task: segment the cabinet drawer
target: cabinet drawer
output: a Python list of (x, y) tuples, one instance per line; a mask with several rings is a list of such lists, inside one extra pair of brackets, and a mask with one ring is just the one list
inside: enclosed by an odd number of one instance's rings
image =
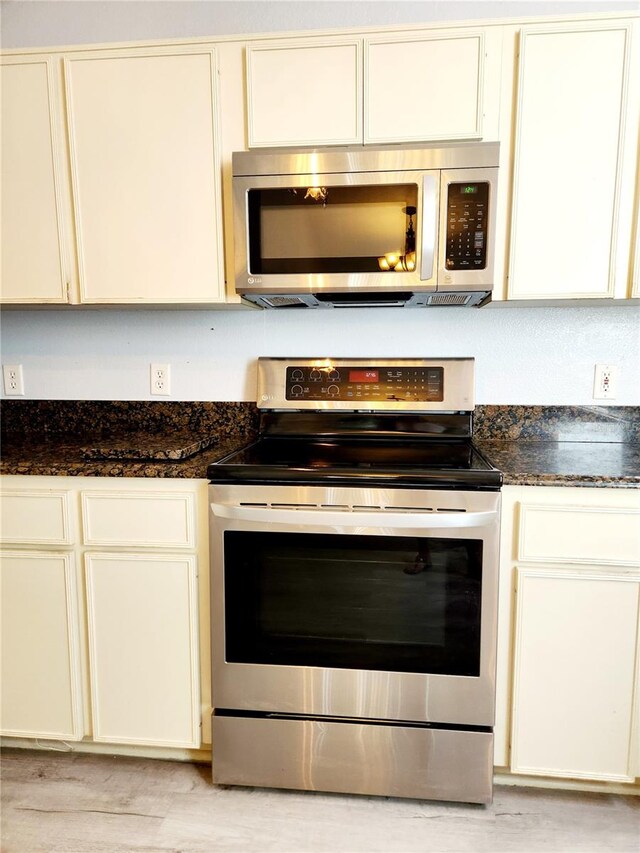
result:
[(4, 491), (0, 497), (1, 507), (0, 539), (3, 543), (21, 545), (69, 545), (72, 541), (68, 492), (36, 491), (27, 493)]
[(195, 548), (194, 504), (193, 495), (184, 493), (142, 493), (118, 492), (100, 493), (82, 492), (84, 545), (108, 545), (134, 547), (150, 547)]
[(518, 555), (520, 561), (590, 563), (605, 565), (634, 565), (640, 563), (640, 509), (521, 504)]

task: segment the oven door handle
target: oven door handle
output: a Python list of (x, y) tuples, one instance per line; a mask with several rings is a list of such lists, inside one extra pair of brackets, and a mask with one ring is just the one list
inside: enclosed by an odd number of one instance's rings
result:
[(420, 529), (469, 528), (488, 526), (498, 521), (498, 513), (494, 511), (474, 512), (459, 511), (415, 512), (403, 513), (386, 510), (374, 512), (350, 511), (333, 511), (321, 509), (287, 509), (266, 507), (246, 506), (212, 503), (211, 508), (214, 516), (234, 520), (274, 524), (331, 526), (345, 528), (365, 527), (404, 528)]

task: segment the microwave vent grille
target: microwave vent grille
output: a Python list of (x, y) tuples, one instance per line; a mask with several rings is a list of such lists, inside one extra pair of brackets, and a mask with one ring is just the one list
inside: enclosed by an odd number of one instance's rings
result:
[(429, 297), (428, 302), (429, 305), (451, 306), (456, 305), (466, 305), (471, 297), (469, 294), (460, 294), (444, 293), (442, 294), (436, 294)]
[(266, 297), (262, 297), (262, 301), (270, 307), (278, 308), (279, 307), (306, 306), (307, 304), (304, 300), (296, 296), (270, 296)]

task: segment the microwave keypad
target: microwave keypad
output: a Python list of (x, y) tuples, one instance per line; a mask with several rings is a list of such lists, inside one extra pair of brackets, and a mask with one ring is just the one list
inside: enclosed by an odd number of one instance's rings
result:
[(287, 367), (285, 396), (286, 400), (323, 401), (345, 401), (361, 405), (371, 402), (442, 402), (444, 398), (443, 367), (407, 367), (399, 368), (348, 366), (337, 367)]
[(488, 206), (489, 186), (488, 182), (479, 182), (475, 183), (451, 183), (448, 187), (447, 214), (446, 253), (445, 265), (447, 270), (477, 270), (486, 268)]

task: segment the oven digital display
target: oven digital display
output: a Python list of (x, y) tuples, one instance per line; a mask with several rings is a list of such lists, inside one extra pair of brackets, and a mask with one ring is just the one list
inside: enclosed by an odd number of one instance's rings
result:
[(354, 383), (379, 383), (379, 370), (349, 370), (349, 382)]

